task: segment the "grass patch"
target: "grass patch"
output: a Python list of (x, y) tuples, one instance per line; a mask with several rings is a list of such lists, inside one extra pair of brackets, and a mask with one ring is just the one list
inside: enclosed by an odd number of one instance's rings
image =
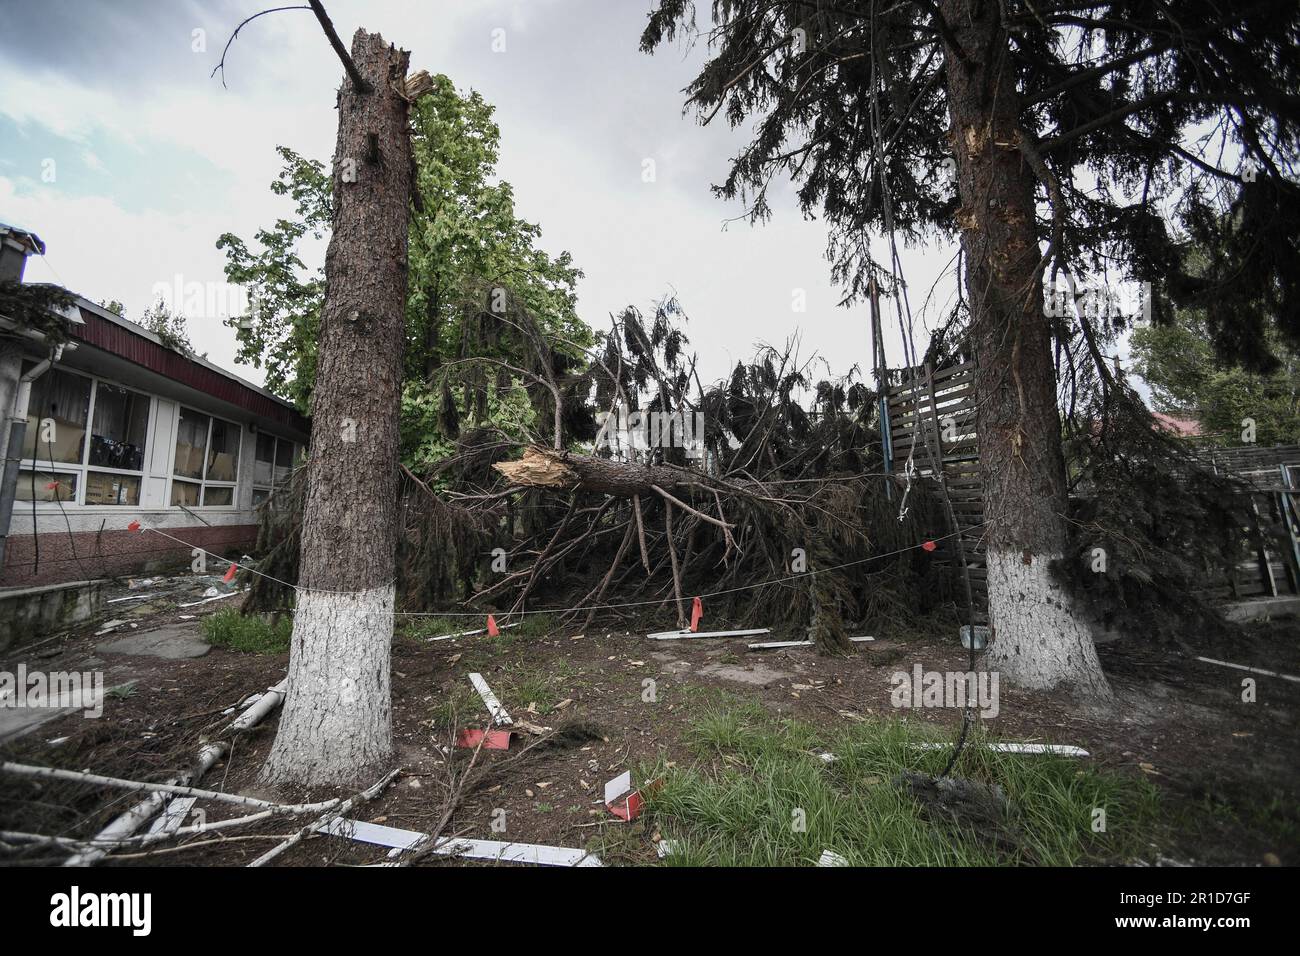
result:
[[(643, 766), (641, 780), (662, 776), (663, 786), (648, 795), (648, 807), (662, 835), (676, 843), (665, 864), (695, 866), (810, 866), (829, 848), (857, 866), (984, 865), (1068, 865), (1129, 859), (1144, 850), (1156, 817), (1156, 791), (1149, 783), (1101, 771), (1084, 761), (1061, 757), (1001, 754), (968, 745), (953, 776), (1002, 787), (1008, 806), (1000, 821), (973, 825), (931, 813), (893, 781), (904, 770), (937, 775), (946, 763), (947, 751), (922, 751), (913, 743), (950, 740), (914, 722), (878, 720), (827, 733), (800, 722), (775, 718), (757, 703), (730, 703), (707, 708), (691, 725), (687, 741), (701, 759), (693, 768)], [(1094, 808), (1105, 809), (1106, 832), (1093, 832)], [(825, 750), (839, 759), (829, 764), (815, 755)]]
[(290, 646), (292, 630), (292, 618), (285, 614), (274, 620), (268, 615), (242, 615), (237, 609), (224, 608), (202, 619), (201, 628), (205, 640), (210, 644), (246, 653), (275, 654), (287, 651)]

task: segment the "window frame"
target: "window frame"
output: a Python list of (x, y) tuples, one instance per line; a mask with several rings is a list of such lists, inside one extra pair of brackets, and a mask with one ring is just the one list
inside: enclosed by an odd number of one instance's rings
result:
[[(76, 475), (77, 483), (76, 493), (71, 499), (50, 501), (35, 501), (37, 510), (57, 511), (70, 505), (78, 508), (107, 509), (140, 508), (146, 484), (149, 445), (157, 411), (157, 396), (142, 390), (88, 373), (54, 364), (49, 371), (56, 371), (90, 381), (86, 428), (79, 462), (53, 462), (38, 457), (19, 459), (19, 488), (25, 474)], [(143, 397), (148, 401), (141, 469), (136, 471), (89, 464), (100, 383)], [(135, 504), (108, 504), (84, 501), (91, 473), (96, 473), (136, 478), (139, 483)], [(32, 501), (15, 497), (15, 511), (20, 507), (30, 509), (33, 505)], [(36, 425), (38, 434), (43, 416), (37, 414)], [(39, 439), (33, 442), (34, 450), (40, 449)], [(39, 379), (31, 384), (34, 391)], [(29, 402), (28, 419), (32, 416)]]
[[(275, 471), (280, 446), (287, 443), (291, 448), (289, 474), (291, 475), (302, 446), (295, 440), (282, 437), (271, 432), (259, 430), (255, 435), (252, 468), (250, 483), (252, 490), (252, 507), (257, 508), (262, 506), (280, 486), (275, 479)], [(256, 440), (264, 436), (273, 441), (271, 465), (271, 476), (269, 482), (259, 482), (257, 475), (257, 455)], [(255, 499), (260, 492), (266, 495), (260, 502)]]
[[(244, 434), (244, 425), (191, 406), (176, 403), (169, 457), (170, 463), (167, 488), (166, 507), (188, 510), (236, 511), (239, 507), (239, 483)], [(194, 478), (177, 474), (175, 457), (181, 414), (187, 411), (207, 418), (201, 478)], [(235, 478), (232, 482), (207, 478), (214, 426), (218, 421), (235, 430), (237, 441), (234, 457), (235, 463)], [(195, 505), (181, 504), (174, 501), (174, 489), (177, 482), (199, 486), (199, 502)], [(215, 489), (231, 489), (231, 501), (227, 504), (207, 504), (206, 499), (209, 485)]]

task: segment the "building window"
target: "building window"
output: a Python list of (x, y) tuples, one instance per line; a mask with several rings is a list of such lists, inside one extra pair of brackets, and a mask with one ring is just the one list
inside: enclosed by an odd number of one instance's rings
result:
[(37, 462), (83, 464), (86, 430), (91, 400), (92, 380), (60, 369), (49, 369), (32, 384), (26, 435), (24, 441), (23, 458)]
[(145, 449), (152, 399), (147, 395), (61, 369), (50, 369), (33, 383), (18, 492), (20, 500), (51, 504), (139, 505)]
[(292, 441), (261, 432), (257, 436), (254, 465), (253, 482), (253, 506), (261, 504), (270, 496), (271, 492), (284, 484), (292, 473), (297, 449)]
[(78, 489), (79, 475), (75, 473), (34, 470), (24, 470), (19, 477), (16, 492), (16, 500), (25, 502), (50, 503), (75, 503)]
[(188, 507), (228, 507), (234, 504), (235, 483), (237, 479), (242, 426), (182, 407), (179, 414), (174, 459), (171, 504)]

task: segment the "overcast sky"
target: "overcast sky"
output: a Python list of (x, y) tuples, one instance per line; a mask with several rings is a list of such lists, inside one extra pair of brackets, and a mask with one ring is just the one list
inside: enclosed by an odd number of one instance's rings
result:
[[(742, 140), (724, 125), (704, 128), (682, 110), (682, 93), (705, 53), (679, 45), (650, 57), (636, 49), (649, 0), (328, 0), (327, 7), (345, 41), (361, 25), (412, 51), (411, 69), (447, 73), (460, 89), (477, 89), (495, 106), (502, 133), (500, 175), (514, 185), (518, 215), (542, 225), (542, 246), (553, 255), (568, 249), (586, 275), (579, 288), (579, 314), (597, 329), (629, 302), (647, 310), (654, 299), (674, 290), (691, 318), (688, 330), (706, 378), (721, 376), (761, 340), (779, 345), (793, 334), (828, 359), (836, 374), (869, 362), (869, 328), (865, 308), (837, 308), (840, 292), (830, 285), (824, 224), (802, 218), (788, 188), (778, 193), (775, 218), (766, 225), (722, 224), (742, 211), (710, 194)], [(46, 260), (29, 263), (29, 281), (57, 281), (96, 301), (117, 299), (138, 319), (157, 283), (225, 281), (215, 239), (228, 230), (246, 238), (291, 208), (267, 188), (278, 172), (277, 144), (328, 162), (334, 141), (340, 66), (309, 10), (293, 10), (264, 16), (244, 28), (227, 57), (226, 86), (210, 76), (233, 25), (264, 7), (248, 0), (0, 1), (0, 219), (36, 231), (48, 244)], [(214, 361), (260, 383), (261, 371), (234, 364), (234, 333), (211, 317), (191, 317), (191, 338)], [(907, 250), (904, 263), (915, 309), (950, 262), (952, 248)], [(953, 287), (947, 281), (922, 324), (939, 322)], [(891, 366), (903, 365), (898, 332), (887, 339)], [(641, 180), (645, 159), (655, 160), (656, 182)], [(805, 290), (806, 312), (794, 311), (795, 290)], [(308, 248), (305, 259), (319, 263), (324, 249)], [(505, 51), (493, 52), (493, 38), (504, 36)], [(929, 331), (917, 328), (923, 350)]]

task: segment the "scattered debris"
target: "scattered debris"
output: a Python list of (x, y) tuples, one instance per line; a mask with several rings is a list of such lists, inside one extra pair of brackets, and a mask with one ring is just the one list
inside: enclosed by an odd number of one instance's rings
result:
[(850, 866), (849, 862), (844, 857), (829, 849), (825, 849), (821, 855), (816, 865), (819, 867), (846, 867)]
[[(475, 636), (488, 632), (486, 627), (477, 629), (426, 638), (426, 642), (435, 642), (455, 639), (461, 637)], [(503, 630), (520, 626), (520, 622), (504, 625), (500, 625), (498, 629)]]
[(662, 632), (646, 635), (651, 640), (666, 640), (696, 638), (716, 638), (753, 636), (770, 633), (770, 628), (762, 628), (760, 629), (748, 629), (728, 631), (704, 632), (692, 632), (688, 630)]
[[(604, 803), (609, 811), (624, 821), (630, 822), (639, 816), (645, 805), (641, 790), (632, 790), (631, 771), (626, 771), (606, 784), (604, 790)], [(658, 781), (646, 786), (652, 788), (657, 785)]]
[(495, 750), (505, 750), (509, 748), (511, 733), (507, 731), (486, 731), (470, 728), (458, 731), (456, 747), (473, 749), (478, 747), (481, 741), (484, 749)]
[(218, 593), (213, 596), (209, 596), (209, 592), (215, 592), (216, 588), (210, 588), (204, 592), (205, 596), (200, 600), (193, 602), (178, 605), (178, 607), (183, 608), (193, 607), (242, 594), (244, 590), (238, 590), (224, 594)]
[(479, 694), (492, 717), (494, 722), (498, 725), (509, 725), (513, 723), (510, 716), (493, 693), (481, 674), (471, 673), (469, 678), (475, 689)]

